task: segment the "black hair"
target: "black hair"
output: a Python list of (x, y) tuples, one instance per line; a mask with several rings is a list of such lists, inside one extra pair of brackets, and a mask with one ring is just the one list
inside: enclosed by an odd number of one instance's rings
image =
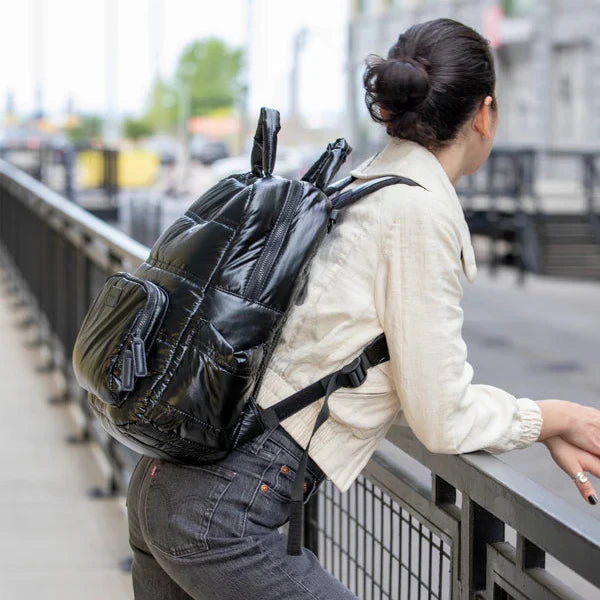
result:
[[(369, 55), (366, 61), (367, 67), (363, 76), (366, 103), (372, 118), (376, 121), (385, 124), (389, 135), (415, 141), (431, 150), (448, 145), (456, 136), (460, 128), (474, 112), (484, 98), (489, 95), (493, 97), (492, 108), (496, 110), (494, 61), (489, 48), (489, 42), (473, 29), (455, 20), (441, 18), (414, 25), (400, 35), (397, 41), (390, 49), (386, 59), (376, 55)], [(387, 112), (386, 118), (380, 113), (381, 108)]]

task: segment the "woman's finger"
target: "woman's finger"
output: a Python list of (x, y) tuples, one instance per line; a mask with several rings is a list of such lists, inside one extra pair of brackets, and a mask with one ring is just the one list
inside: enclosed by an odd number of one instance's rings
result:
[(581, 473), (581, 479), (579, 478), (574, 479), (575, 482), (581, 494), (586, 501), (591, 504), (597, 504), (598, 500), (596, 492), (582, 466), (574, 474)]
[[(598, 504), (598, 498), (597, 494), (587, 475), (586, 471), (593, 473), (600, 477), (600, 460), (594, 455), (581, 450), (562, 439), (558, 438), (554, 438), (547, 441), (547, 446), (554, 460), (561, 468), (574, 482), (583, 498), (590, 504)], [(577, 473), (582, 473), (584, 482), (574, 478)]]
[[(587, 477), (587, 472), (597, 477), (600, 477), (600, 459), (594, 455), (586, 455), (580, 461), (581, 470)], [(598, 504), (598, 497), (596, 492), (590, 481), (582, 483), (576, 480), (576, 482), (581, 493), (590, 504)]]

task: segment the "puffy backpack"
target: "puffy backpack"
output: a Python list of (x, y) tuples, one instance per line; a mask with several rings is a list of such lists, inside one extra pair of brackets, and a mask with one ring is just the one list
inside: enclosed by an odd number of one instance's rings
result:
[[(301, 301), (310, 263), (325, 235), (333, 226), (337, 212), (378, 188), (395, 183), (419, 185), (401, 177), (383, 177), (344, 191), (352, 176), (328, 185), (352, 149), (341, 137), (327, 149), (301, 180), (273, 176), (280, 113), (263, 107), (254, 140), (250, 172), (227, 177), (208, 190), (160, 235), (149, 255), (133, 274), (120, 271), (108, 277), (84, 318), (74, 346), (72, 364), (79, 384), (88, 392), (89, 404), (105, 430), (116, 439), (141, 454), (181, 463), (203, 464), (221, 461), (233, 448), (272, 428), (291, 415), (324, 396), (325, 401), (314, 426), (313, 434), (329, 416), (327, 398), (338, 387), (361, 385), (369, 367), (389, 359), (384, 336), (378, 337), (347, 366), (265, 410), (259, 410), (255, 401), (263, 375), (291, 307)], [(303, 510), (303, 484), (310, 440), (300, 463), (291, 497), (288, 554), (300, 554)]]

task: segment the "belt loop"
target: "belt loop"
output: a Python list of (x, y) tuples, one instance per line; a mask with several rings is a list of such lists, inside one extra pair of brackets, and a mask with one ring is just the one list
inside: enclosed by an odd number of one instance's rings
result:
[(254, 454), (258, 454), (262, 448), (265, 442), (279, 425), (278, 423), (273, 426), (267, 429), (262, 433), (256, 437), (251, 446), (252, 451)]

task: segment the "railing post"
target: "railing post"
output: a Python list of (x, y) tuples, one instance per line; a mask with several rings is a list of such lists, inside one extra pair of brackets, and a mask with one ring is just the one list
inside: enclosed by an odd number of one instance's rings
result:
[(68, 146), (63, 149), (62, 153), (64, 173), (64, 193), (67, 198), (72, 201), (75, 201), (74, 180), (74, 175), (76, 160), (76, 151), (72, 146)]
[(491, 543), (505, 540), (505, 527), (503, 522), (468, 497), (463, 497), (462, 507), (460, 551), (460, 600), (473, 600), (478, 592), (479, 597), (485, 598), (486, 580), (487, 553), (486, 546)]
[(436, 505), (451, 504), (455, 504), (456, 500), (456, 488), (435, 473), (432, 473), (432, 487), (433, 501)]
[(517, 532), (516, 553), (517, 560), (516, 561), (517, 567), (522, 570), (535, 567), (545, 568), (545, 553), (542, 549)]

